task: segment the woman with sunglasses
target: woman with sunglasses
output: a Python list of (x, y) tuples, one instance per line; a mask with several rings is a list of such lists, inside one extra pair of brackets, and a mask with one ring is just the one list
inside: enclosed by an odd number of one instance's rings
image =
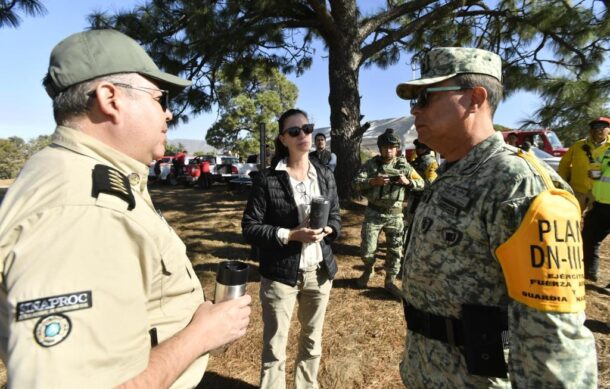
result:
[[(306, 112), (291, 108), (279, 117), (279, 134), (275, 141), (276, 152), (270, 168), (265, 169), (256, 179), (242, 219), (242, 230), (246, 241), (259, 249), (261, 282), (260, 295), (264, 327), (261, 372), (261, 388), (285, 388), (286, 349), (290, 324), (295, 303), (298, 299), (298, 318), (301, 325), (295, 369), (295, 388), (318, 388), (317, 378), (321, 354), (322, 327), (333, 279), (337, 271), (337, 265), (329, 244), (338, 237), (340, 230), (339, 205), (334, 177), (330, 169), (308, 159), (308, 154), (312, 145), (313, 124), (309, 124)], [(309, 208), (313, 197), (325, 196), (330, 201), (330, 210), (327, 224), (324, 228), (312, 229), (308, 226)]]

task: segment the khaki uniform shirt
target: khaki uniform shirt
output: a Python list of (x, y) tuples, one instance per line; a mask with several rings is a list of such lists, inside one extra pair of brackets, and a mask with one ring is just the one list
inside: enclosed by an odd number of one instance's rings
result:
[[(58, 126), (51, 145), (32, 157), (9, 190), (0, 208), (0, 353), (8, 369), (9, 385), (15, 388), (111, 388), (135, 376), (147, 367), (154, 331), (159, 344), (189, 324), (195, 310), (204, 300), (201, 285), (186, 254), (185, 246), (173, 230), (154, 208), (147, 189), (147, 166), (78, 131)], [(97, 164), (110, 166), (128, 177), (136, 208), (129, 210), (127, 201), (113, 194), (101, 193), (93, 195), (92, 172)], [(196, 360), (172, 387), (194, 387), (201, 380), (207, 361), (207, 354)]]
[[(428, 338), (408, 330), (406, 349), (401, 369), (402, 379), (409, 388), (480, 388), (495, 387), (532, 388), (550, 388), (563, 387), (592, 389), (596, 387), (597, 368), (594, 338), (584, 325), (585, 313), (557, 313), (536, 310), (509, 298), (501, 265), (495, 255), (496, 249), (510, 237), (519, 226), (533, 198), (546, 188), (538, 174), (528, 163), (517, 155), (517, 149), (504, 143), (501, 134), (497, 133), (477, 145), (464, 157), (449, 168), (444, 164), (438, 170), (439, 175), (424, 192), (415, 214), (413, 228), (404, 265), (403, 292), (408, 303), (418, 309), (435, 315), (461, 319), (462, 305), (469, 304), (498, 307), (507, 312), (510, 337), (510, 355), (508, 367), (510, 381), (502, 379), (471, 375), (467, 372), (462, 348)], [(569, 188), (554, 171), (545, 165), (556, 187)]]

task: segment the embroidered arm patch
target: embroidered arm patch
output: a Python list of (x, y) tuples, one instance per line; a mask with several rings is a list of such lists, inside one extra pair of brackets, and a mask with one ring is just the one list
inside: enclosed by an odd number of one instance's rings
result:
[(96, 198), (98, 197), (100, 193), (104, 193), (116, 196), (122, 199), (128, 203), (128, 210), (134, 209), (136, 204), (135, 199), (128, 178), (118, 170), (114, 168), (104, 165), (96, 164), (92, 173), (93, 183), (92, 196)]
[(15, 320), (20, 321), (62, 312), (66, 312), (91, 308), (92, 306), (92, 291), (81, 291), (67, 294), (44, 297), (33, 300), (17, 302)]

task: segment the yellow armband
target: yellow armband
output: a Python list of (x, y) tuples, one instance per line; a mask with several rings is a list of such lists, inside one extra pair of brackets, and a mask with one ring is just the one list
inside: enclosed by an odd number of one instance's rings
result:
[(555, 189), (548, 175), (530, 155), (520, 152), (519, 156), (527, 160), (539, 171), (548, 189), (540, 193), (532, 202), (519, 227), (512, 236), (496, 250), (496, 255), (502, 267), (509, 296), (513, 299), (538, 310), (554, 312), (579, 312), (585, 310), (585, 295), (582, 242), (580, 228), (581, 213), (578, 202), (571, 193), (564, 190)]

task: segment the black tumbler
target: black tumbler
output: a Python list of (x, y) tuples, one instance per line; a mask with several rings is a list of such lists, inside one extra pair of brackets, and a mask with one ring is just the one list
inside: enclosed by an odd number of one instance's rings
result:
[(243, 296), (246, 290), (246, 285), (248, 274), (248, 265), (242, 262), (233, 260), (222, 261), (218, 266), (216, 281), (214, 300), (215, 303), (219, 303), (223, 301), (234, 299)]
[(312, 199), (310, 211), (309, 222), (309, 227), (312, 229), (318, 229), (326, 227), (328, 222), (330, 203), (328, 199), (324, 197), (316, 197)]

